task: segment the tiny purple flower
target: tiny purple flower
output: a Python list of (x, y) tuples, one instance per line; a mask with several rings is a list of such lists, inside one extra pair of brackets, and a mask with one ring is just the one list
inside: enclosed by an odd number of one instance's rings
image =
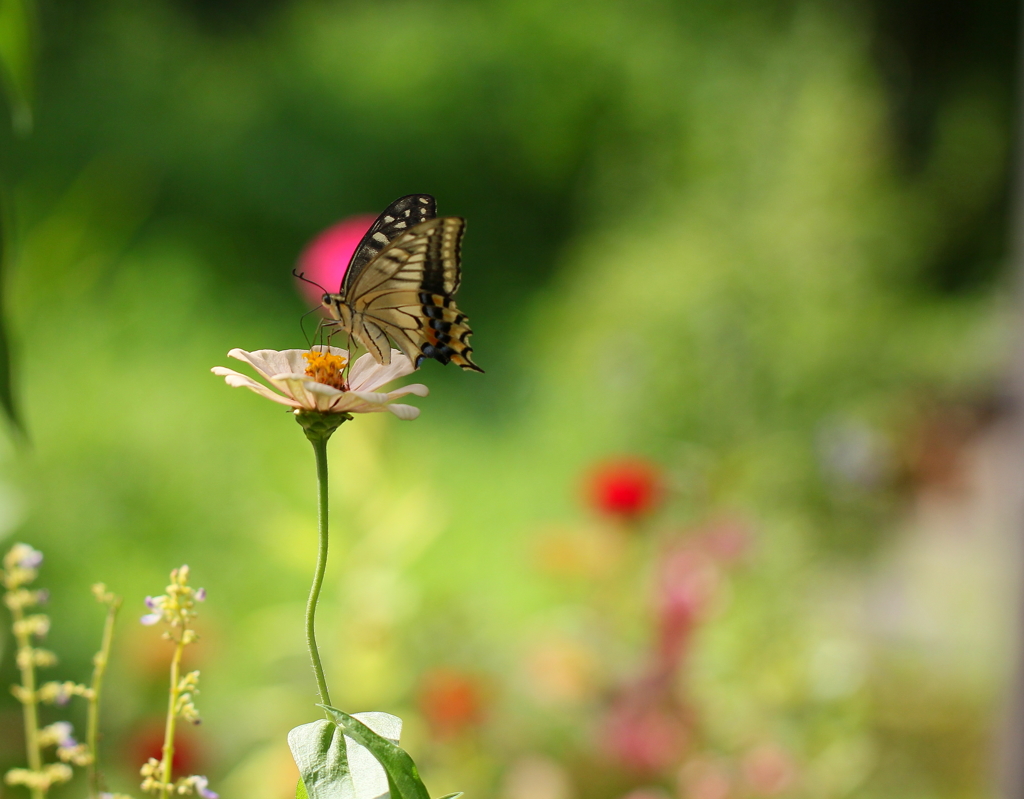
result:
[(205, 601), (206, 597), (206, 588), (199, 588), (195, 593), (195, 599), (200, 602)]
[(22, 568), (29, 569), (36, 569), (43, 563), (43, 553), (30, 547), (29, 550), (19, 561), (17, 565)]
[(159, 622), (162, 618), (162, 613), (155, 612), (153, 613), (147, 614), (140, 618), (140, 623), (146, 626), (151, 626)]
[(68, 722), (55, 722), (52, 726), (57, 734), (58, 738), (57, 742), (59, 747), (66, 748), (73, 748), (77, 743), (71, 734), (73, 729), (72, 725)]
[(219, 799), (219, 794), (208, 789), (208, 779), (204, 776), (196, 776), (194, 784), (196, 789), (197, 794), (205, 799)]
[(61, 688), (54, 698), (55, 705), (63, 707), (69, 703), (71, 696), (68, 692)]

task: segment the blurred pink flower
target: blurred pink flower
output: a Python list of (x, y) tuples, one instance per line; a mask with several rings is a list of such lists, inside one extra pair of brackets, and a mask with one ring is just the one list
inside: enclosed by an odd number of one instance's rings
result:
[(603, 741), (608, 754), (624, 766), (640, 773), (659, 773), (681, 762), (690, 742), (692, 725), (681, 707), (674, 701), (661, 684), (642, 682), (628, 688), (614, 700), (603, 726)]
[(636, 457), (626, 457), (608, 461), (597, 466), (591, 473), (588, 480), (587, 491), (592, 506), (600, 513), (626, 521), (633, 521), (653, 511), (662, 500), (663, 484), (661, 469), (655, 463)]
[(622, 799), (671, 799), (669, 794), (664, 788), (649, 786), (634, 789), (625, 795)]
[(753, 541), (753, 528), (749, 522), (739, 517), (724, 516), (712, 520), (702, 525), (692, 533), (694, 544), (722, 563), (731, 564), (744, 558), (751, 548)]
[(715, 757), (703, 756), (689, 761), (679, 772), (680, 794), (690, 799), (728, 799), (732, 791), (733, 777), (727, 764)]
[(744, 779), (752, 792), (760, 796), (774, 796), (783, 792), (793, 784), (796, 776), (796, 768), (791, 756), (780, 747), (774, 744), (762, 744), (749, 751), (744, 757), (741, 765)]
[(656, 600), (658, 632), (657, 655), (659, 672), (671, 675), (680, 665), (687, 652), (687, 647), (696, 624), (702, 619), (718, 590), (721, 580), (720, 570), (715, 562), (706, 553), (692, 546), (686, 545), (663, 554), (658, 571), (657, 594)]
[[(317, 236), (299, 256), (298, 271), (304, 274), (307, 279), (318, 284), (331, 293), (338, 292), (349, 262), (358, 244), (376, 218), (371, 215), (361, 215), (348, 218), (332, 226)], [(322, 293), (318, 287), (300, 279), (297, 286), (304, 298), (312, 305), (320, 306)]]

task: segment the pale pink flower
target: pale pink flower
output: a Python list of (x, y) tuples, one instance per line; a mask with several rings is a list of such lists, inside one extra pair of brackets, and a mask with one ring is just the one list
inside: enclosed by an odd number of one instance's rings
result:
[(333, 347), (317, 347), (312, 350), (259, 350), (251, 353), (237, 348), (230, 351), (229, 356), (246, 362), (268, 382), (270, 387), (226, 367), (214, 367), (211, 372), (224, 377), (229, 386), (248, 388), (266, 398), (300, 412), (314, 412), (324, 414), (351, 414), (389, 411), (402, 420), (416, 419), (420, 409), (409, 405), (393, 403), (395, 399), (408, 395), (427, 396), (428, 388), (421, 384), (411, 384), (389, 392), (379, 392), (384, 385), (416, 371), (412, 361), (399, 350), (391, 350), (391, 364), (379, 365), (369, 353), (358, 358), (345, 374), (349, 354), (346, 350)]

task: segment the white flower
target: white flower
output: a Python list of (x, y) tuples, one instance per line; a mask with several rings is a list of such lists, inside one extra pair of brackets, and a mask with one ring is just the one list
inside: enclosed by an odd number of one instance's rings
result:
[(419, 415), (419, 408), (402, 404), (392, 404), (393, 400), (411, 394), (426, 396), (429, 390), (423, 384), (411, 384), (389, 392), (378, 392), (385, 384), (416, 371), (412, 361), (399, 350), (392, 350), (391, 364), (379, 365), (370, 354), (364, 354), (353, 363), (347, 375), (348, 351), (333, 347), (316, 347), (312, 351), (296, 350), (259, 350), (251, 353), (237, 348), (230, 351), (229, 356), (249, 363), (274, 389), (228, 368), (214, 367), (211, 372), (224, 377), (229, 386), (247, 388), (273, 401), (293, 408), (296, 413), (307, 411), (324, 414), (363, 413), (389, 411), (402, 420), (411, 420)]

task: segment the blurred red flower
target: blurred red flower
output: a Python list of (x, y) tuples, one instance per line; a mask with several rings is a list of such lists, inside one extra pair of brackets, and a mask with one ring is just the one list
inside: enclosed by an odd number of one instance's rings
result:
[[(128, 745), (122, 750), (129, 754), (129, 765), (136, 768), (147, 762), (149, 758), (162, 759), (162, 750), (164, 738), (164, 720), (154, 719), (145, 723), (130, 734)], [(200, 748), (191, 729), (186, 724), (180, 724), (175, 737), (175, 750), (172, 762), (172, 767), (175, 775), (185, 775), (203, 772), (203, 766)]]
[[(322, 286), (326, 291), (334, 293), (338, 291), (350, 260), (359, 242), (375, 219), (373, 215), (358, 215), (347, 219), (329, 228), (317, 236), (306, 248), (299, 257), (298, 271), (304, 274), (307, 279)], [(312, 304), (321, 305), (322, 292), (317, 286), (305, 281), (298, 281), (299, 290), (305, 299)]]
[(628, 457), (606, 461), (592, 470), (588, 480), (588, 497), (593, 507), (602, 514), (625, 520), (634, 520), (654, 510), (661, 501), (663, 494), (663, 482), (661, 469), (652, 462), (637, 457)]
[(425, 674), (419, 687), (417, 701), (420, 710), (433, 732), (440, 737), (452, 737), (480, 723), (484, 717), (484, 689), (478, 677), (452, 668), (437, 668)]

